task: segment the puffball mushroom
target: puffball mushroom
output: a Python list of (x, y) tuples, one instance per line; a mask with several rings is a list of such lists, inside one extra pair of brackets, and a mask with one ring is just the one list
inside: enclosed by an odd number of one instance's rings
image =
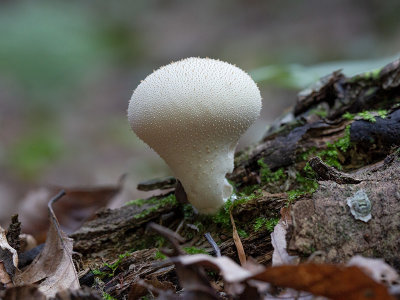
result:
[(142, 81), (135, 90), (129, 103), (128, 112), (129, 123), (136, 135), (156, 151), (172, 170), (176, 178), (179, 179), (187, 195), (188, 201), (201, 213), (215, 213), (232, 194), (232, 187), (225, 178), (226, 174), (233, 171), (234, 161), (234, 151), (240, 137), (259, 116), (261, 108), (261, 96), (258, 87), (248, 74), (236, 66), (217, 60), (205, 58), (187, 58), (162, 67), (151, 74)]

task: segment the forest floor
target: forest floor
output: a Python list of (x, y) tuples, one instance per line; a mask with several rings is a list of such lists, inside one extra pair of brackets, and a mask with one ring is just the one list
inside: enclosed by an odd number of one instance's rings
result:
[[(179, 294), (182, 299), (273, 299), (281, 297), (313, 299), (317, 296), (335, 299), (393, 299), (399, 297), (400, 245), (400, 59), (380, 69), (349, 78), (337, 71), (323, 78), (312, 87), (300, 93), (294, 108), (273, 124), (260, 142), (236, 154), (234, 172), (227, 177), (235, 189), (235, 195), (213, 216), (199, 215), (185, 200), (184, 192), (175, 192), (175, 178), (155, 180), (141, 184), (141, 190), (156, 189), (166, 191), (161, 195), (146, 199), (132, 200), (119, 209), (101, 209), (68, 238), (62, 231), (59, 224), (67, 223), (80, 214), (89, 214), (123, 192), (123, 178), (119, 186), (99, 189), (67, 190), (53, 199), (49, 205), (50, 225), (45, 245), (24, 252), (26, 239), (19, 237), (20, 224), (15, 216), (8, 230), (2, 230), (0, 238), (0, 296), (4, 299), (43, 299), (51, 297), (63, 299), (175, 299)], [(48, 189), (42, 192), (54, 196), (58, 191)]]

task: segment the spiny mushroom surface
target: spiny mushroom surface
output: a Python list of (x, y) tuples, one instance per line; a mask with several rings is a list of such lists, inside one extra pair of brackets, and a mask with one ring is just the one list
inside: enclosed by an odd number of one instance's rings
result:
[(142, 81), (133, 93), (128, 109), (128, 118), (133, 131), (162, 157), (182, 184), (190, 203), (201, 213), (215, 213), (232, 194), (232, 188), (225, 178), (226, 174), (233, 171), (234, 151), (240, 137), (258, 117), (261, 109), (261, 97), (258, 87), (248, 74), (239, 68), (228, 63), (217, 60), (205, 58), (188, 58), (162, 67), (155, 71)]

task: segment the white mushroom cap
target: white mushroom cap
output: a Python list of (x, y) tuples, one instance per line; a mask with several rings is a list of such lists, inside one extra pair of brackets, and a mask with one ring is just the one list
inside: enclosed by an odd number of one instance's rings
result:
[(217, 60), (198, 58), (189, 58), (167, 65), (155, 71), (142, 81), (133, 93), (128, 109), (128, 118), (133, 131), (162, 157), (172, 170), (175, 176), (181, 181), (190, 203), (196, 207), (200, 213), (215, 213), (232, 194), (232, 188), (225, 178), (226, 174), (233, 171), (234, 150), (240, 137), (258, 117), (261, 109), (261, 97), (258, 87), (248, 74), (239, 68), (228, 63)]

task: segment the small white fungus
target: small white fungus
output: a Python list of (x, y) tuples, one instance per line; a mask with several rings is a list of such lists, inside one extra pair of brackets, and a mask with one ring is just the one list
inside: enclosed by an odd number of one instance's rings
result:
[(128, 118), (133, 131), (162, 157), (172, 170), (175, 176), (181, 181), (189, 201), (200, 213), (215, 213), (232, 194), (232, 188), (225, 178), (226, 174), (233, 171), (234, 150), (240, 137), (258, 117), (261, 109), (261, 97), (258, 87), (248, 74), (239, 68), (228, 63), (213, 59), (193, 58), (189, 58), (169, 64), (155, 71), (142, 81), (133, 93), (128, 109)]

